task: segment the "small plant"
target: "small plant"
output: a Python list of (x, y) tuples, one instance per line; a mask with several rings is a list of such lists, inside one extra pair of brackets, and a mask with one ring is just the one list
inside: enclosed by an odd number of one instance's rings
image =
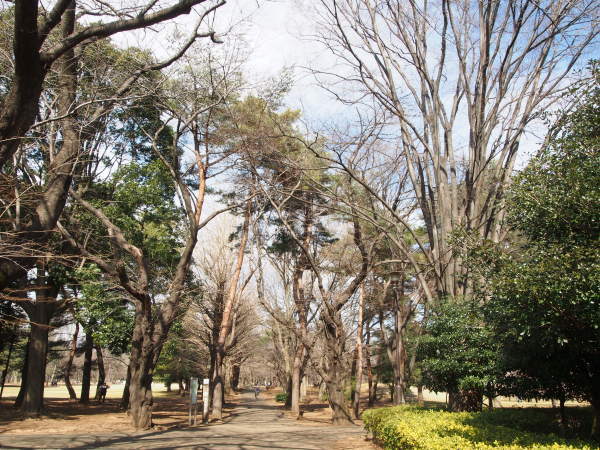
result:
[(284, 403), (287, 401), (288, 395), (287, 393), (278, 393), (280, 394), (276, 394), (275, 398), (276, 402)]

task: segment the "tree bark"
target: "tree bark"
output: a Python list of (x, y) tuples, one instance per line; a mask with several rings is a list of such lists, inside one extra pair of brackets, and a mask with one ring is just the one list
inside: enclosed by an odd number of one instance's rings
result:
[(363, 282), (360, 287), (358, 323), (357, 332), (356, 351), (357, 359), (356, 364), (355, 385), (353, 403), (353, 412), (355, 420), (360, 418), (360, 400), (363, 370), (363, 347), (362, 343), (363, 327), (365, 298), (365, 287)]
[[(22, 411), (28, 416), (36, 417), (40, 415), (43, 407), (43, 398), (47, 352), (48, 344), (49, 318), (40, 311), (41, 314), (34, 316), (31, 325), (31, 338), (29, 344), (27, 371), (26, 386), (24, 398), (22, 406)], [(42, 307), (37, 309), (41, 310), (46, 309)]]
[(25, 351), (23, 365), (21, 369), (21, 383), (19, 391), (13, 406), (16, 408), (20, 408), (22, 406), (25, 395), (25, 392), (27, 384), (27, 380), (29, 361), (29, 349), (31, 341), (31, 335), (29, 335), (28, 342)]
[(25, 415), (34, 417), (39, 416), (43, 408), (43, 399), (48, 343), (49, 324), (59, 306), (56, 300), (58, 290), (53, 286), (47, 285), (48, 281), (43, 274), (45, 273), (45, 265), (38, 265), (38, 276), (37, 280), (39, 283), (36, 287), (35, 300), (22, 302), (22, 306), (30, 318), (31, 331), (28, 346), (28, 357), (27, 372), (23, 402), (21, 408)]
[(120, 408), (123, 410), (128, 411), (129, 409), (129, 405), (130, 389), (129, 389), (131, 377), (131, 369), (129, 364), (126, 377), (126, 380), (122, 396), (120, 404)]
[(232, 386), (233, 390), (237, 392), (239, 387), (240, 372), (241, 368), (239, 364), (234, 364), (232, 368)]
[(286, 386), (285, 385), (286, 398), (285, 407), (286, 409), (290, 409), (292, 404), (292, 400), (293, 384), (292, 375), (290, 374), (287, 379)]
[(368, 406), (371, 407), (373, 406), (376, 400), (377, 388), (377, 374), (373, 374), (373, 368), (371, 360), (371, 354), (370, 339), (371, 335), (370, 320), (368, 320), (367, 323), (365, 352), (366, 360), (368, 383)]
[(82, 374), (82, 382), (80, 398), (79, 403), (85, 404), (89, 404), (89, 398), (91, 381), (92, 361), (93, 350), (94, 346), (93, 339), (91, 332), (87, 331), (85, 338), (85, 345), (84, 362)]
[(65, 385), (68, 391), (71, 400), (77, 400), (76, 393), (71, 383), (70, 376), (71, 378), (72, 365), (77, 348), (77, 342), (79, 330), (79, 323), (75, 322), (75, 329), (71, 343), (68, 360), (64, 370), (64, 375)]
[(344, 343), (345, 337), (342, 328), (341, 314), (338, 312), (333, 316), (329, 313), (324, 314), (323, 319), (324, 319), (325, 341), (327, 365), (327, 373), (325, 379), (327, 389), (329, 406), (332, 410), (332, 421), (334, 425), (345, 425), (353, 423), (350, 410), (347, 404), (344, 394), (346, 368), (343, 363), (344, 347)]
[(335, 425), (347, 425), (353, 423), (349, 409), (345, 398), (343, 381), (338, 374), (332, 374), (332, 376), (328, 382), (326, 382), (328, 397), (328, 403), (333, 412), (332, 417), (332, 423)]
[(152, 372), (154, 368), (154, 347), (151, 334), (151, 312), (149, 306), (150, 302), (148, 298), (143, 302), (139, 302), (136, 307), (136, 317), (132, 340), (132, 349), (130, 358), (129, 410), (131, 415), (132, 423), (136, 429), (149, 429), (152, 425), (152, 415), (153, 401), (151, 385), (152, 383)]
[(482, 409), (483, 399), (483, 395), (481, 392), (473, 390), (449, 390), (448, 395), (448, 407), (450, 411), (457, 412), (480, 412)]
[(301, 385), (302, 367), (304, 352), (304, 348), (300, 342), (294, 356), (292, 372), (291, 395), (291, 411), (296, 418), (299, 419), (301, 415), (300, 398)]
[(215, 356), (215, 364), (212, 377), (213, 381), (212, 410), (212, 417), (217, 420), (222, 420), (223, 398), (224, 394), (223, 383), (223, 376), (222, 372), (223, 368), (224, 351), (217, 349)]
[(95, 399), (98, 400), (100, 397), (100, 387), (105, 381), (106, 376), (104, 363), (102, 351), (100, 346), (96, 344), (95, 348), (96, 352), (96, 358), (98, 370), (98, 375), (97, 386), (95, 395)]

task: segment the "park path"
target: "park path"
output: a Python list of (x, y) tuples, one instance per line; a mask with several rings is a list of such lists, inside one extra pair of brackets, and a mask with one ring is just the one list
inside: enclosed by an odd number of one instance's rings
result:
[(137, 433), (119, 433), (100, 435), (0, 435), (0, 448), (6, 449), (43, 448), (47, 449), (64, 448), (125, 448), (148, 449), (284, 449), (294, 450), (315, 449), (369, 449), (374, 447), (367, 443), (362, 444), (363, 429), (358, 426), (335, 427), (328, 425), (315, 425), (296, 421), (285, 416), (279, 407), (271, 405), (260, 399), (256, 400), (253, 393), (244, 393), (240, 402), (220, 424), (214, 423), (191, 428)]

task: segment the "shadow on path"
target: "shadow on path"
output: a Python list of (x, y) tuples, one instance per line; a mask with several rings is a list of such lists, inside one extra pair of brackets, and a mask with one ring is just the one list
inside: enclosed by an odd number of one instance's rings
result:
[(266, 403), (261, 398), (255, 399), (253, 393), (244, 393), (224, 421), (211, 423), (188, 428), (132, 433), (123, 433), (88, 435), (32, 435), (28, 436), (14, 435), (5, 435), (0, 437), (0, 448), (64, 448), (81, 449), (104, 448), (171, 449), (282, 449), (298, 450), (334, 448), (334, 444), (350, 436), (357, 437), (365, 434), (359, 426), (342, 427), (305, 425), (286, 417), (280, 407)]

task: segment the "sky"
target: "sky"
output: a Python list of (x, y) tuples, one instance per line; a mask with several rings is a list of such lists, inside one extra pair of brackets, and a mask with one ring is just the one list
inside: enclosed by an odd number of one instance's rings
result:
[(293, 70), (294, 85), (286, 98), (286, 104), (291, 108), (300, 109), (307, 120), (317, 120), (329, 117), (333, 114), (344, 114), (344, 107), (334, 100), (330, 94), (316, 84), (313, 76), (308, 72), (307, 67), (321, 67), (332, 64), (334, 58), (310, 38), (316, 31), (314, 18), (311, 9), (316, 3), (315, 1), (297, 0), (263, 0), (259, 3), (255, 1), (228, 2), (218, 14), (215, 29), (227, 29), (229, 24), (233, 25), (233, 34), (237, 31), (243, 34), (243, 38), (247, 45), (248, 55), (246, 75), (251, 82), (261, 83), (271, 77), (276, 77), (286, 68)]

